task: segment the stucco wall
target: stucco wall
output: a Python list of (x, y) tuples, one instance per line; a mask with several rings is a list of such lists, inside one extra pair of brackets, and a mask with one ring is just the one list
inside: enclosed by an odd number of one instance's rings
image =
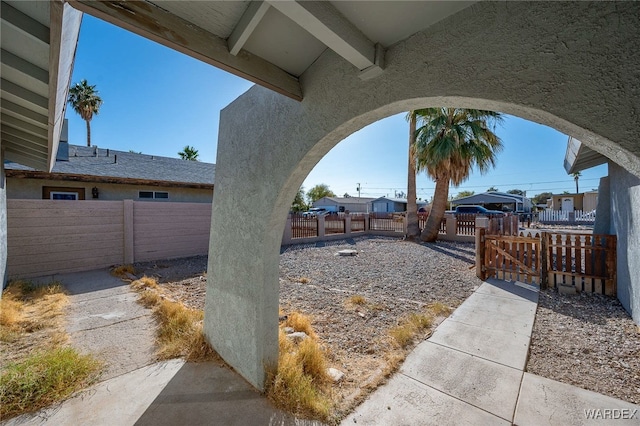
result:
[(596, 214), (595, 222), (593, 232), (595, 234), (611, 234), (611, 202), (609, 177), (602, 177), (598, 187), (598, 192)]
[(3, 166), (4, 162), (4, 158), (0, 154), (0, 280), (2, 280), (1, 288), (4, 288), (6, 281), (7, 241), (7, 220), (5, 175)]
[(7, 180), (7, 198), (12, 199), (42, 199), (42, 186), (64, 187), (85, 188), (86, 199), (92, 199), (91, 191), (94, 186), (99, 189), (99, 200), (104, 200), (111, 201), (128, 199), (139, 200), (138, 195), (138, 191), (165, 191), (169, 193), (169, 199), (155, 200), (143, 200), (147, 201), (170, 202), (187, 202), (212, 203), (213, 191), (208, 189), (184, 188), (119, 184), (92, 183), (65, 181), (58, 181), (43, 179), (9, 178)]
[(609, 169), (611, 204), (611, 232), (617, 235), (617, 294), (618, 298), (625, 308), (632, 316), (635, 322), (640, 324), (640, 276), (638, 272), (640, 268), (640, 178), (634, 176), (618, 165), (610, 162)]

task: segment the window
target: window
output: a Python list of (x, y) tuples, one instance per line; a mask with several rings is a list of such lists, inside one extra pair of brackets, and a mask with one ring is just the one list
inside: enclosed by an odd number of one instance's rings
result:
[(50, 199), (55, 200), (78, 200), (78, 194), (79, 193), (75, 192), (50, 191)]
[(56, 187), (42, 186), (42, 199), (59, 200), (85, 200), (85, 188), (73, 187)]
[(170, 197), (169, 196), (168, 192), (164, 191), (139, 191), (139, 198), (142, 199), (167, 199)]

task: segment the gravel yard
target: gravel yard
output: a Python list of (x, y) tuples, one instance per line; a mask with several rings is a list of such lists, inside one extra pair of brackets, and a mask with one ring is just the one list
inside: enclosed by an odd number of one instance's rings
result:
[[(341, 410), (347, 411), (383, 379), (390, 351), (387, 335), (403, 316), (424, 310), (429, 303), (440, 302), (455, 309), (481, 284), (473, 268), (475, 252), (473, 244), (441, 242), (422, 245), (384, 237), (362, 237), (352, 240), (332, 242), (317, 245), (302, 245), (283, 248), (280, 258), (280, 304), (283, 315), (295, 310), (312, 316), (314, 328), (326, 346), (332, 365), (345, 373), (345, 379), (336, 386), (335, 395)], [(533, 373), (635, 403), (640, 403), (640, 332), (616, 299), (595, 295), (562, 296), (553, 290), (541, 292), (527, 370)], [(137, 274), (156, 275), (173, 297), (194, 308), (202, 309), (204, 304), (206, 257), (186, 259), (136, 265)], [(337, 252), (345, 249), (358, 251), (356, 256), (336, 256)], [(352, 296), (362, 296), (361, 303), (352, 303)], [(192, 278), (177, 280), (190, 274)]]

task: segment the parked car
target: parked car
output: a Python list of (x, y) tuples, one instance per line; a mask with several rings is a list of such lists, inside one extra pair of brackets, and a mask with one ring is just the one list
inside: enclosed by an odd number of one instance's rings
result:
[(310, 208), (307, 212), (303, 212), (303, 217), (306, 218), (317, 217), (318, 215), (322, 215), (328, 213), (328, 211), (324, 208)]
[(489, 210), (481, 206), (477, 205), (461, 205), (456, 207), (454, 214), (477, 214), (491, 216), (504, 216), (503, 212), (495, 210)]

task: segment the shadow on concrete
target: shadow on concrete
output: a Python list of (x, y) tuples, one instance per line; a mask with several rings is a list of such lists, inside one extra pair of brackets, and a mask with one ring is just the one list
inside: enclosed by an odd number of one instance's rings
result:
[(271, 425), (275, 426), (302, 425), (320, 425), (321, 423), (299, 420), (273, 407), (268, 400), (234, 372), (214, 362), (185, 363), (164, 388), (135, 424), (140, 426), (175, 425)]
[(39, 285), (46, 285), (56, 281), (61, 282), (70, 295), (75, 295), (110, 289), (118, 287), (128, 287), (129, 283), (124, 281), (117, 277), (111, 275), (109, 270), (105, 269), (63, 274), (48, 275), (32, 279), (33, 283)]

